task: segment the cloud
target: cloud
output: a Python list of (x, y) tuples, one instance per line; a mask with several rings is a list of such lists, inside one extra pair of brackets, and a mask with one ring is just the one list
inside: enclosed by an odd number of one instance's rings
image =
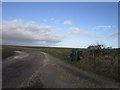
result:
[(72, 32), (69, 33), (75, 34), (83, 31), (76, 27), (71, 27), (68, 29)]
[(116, 32), (115, 32), (110, 36), (115, 37), (117, 36), (120, 35), (120, 31)]
[(52, 26), (44, 25), (40, 25), (33, 23), (29, 22), (25, 22), (19, 19), (14, 19), (16, 20), (8, 21), (3, 21), (2, 28), (2, 38), (3, 44), (7, 44), (20, 45), (34, 45), (32, 44), (36, 45), (34, 44), (41, 45), (53, 45), (57, 43), (61, 42), (62, 38), (63, 40), (62, 34), (61, 36), (57, 34), (59, 33), (55, 32)]
[(72, 25), (72, 22), (68, 20), (66, 21), (65, 21), (62, 23), (68, 25), (66, 24), (71, 25)]
[(100, 37), (100, 35), (98, 35), (98, 34), (86, 31), (77, 27), (70, 27), (69, 30), (70, 30), (69, 35), (78, 34), (79, 34), (89, 37)]
[(95, 29), (99, 30), (99, 29), (103, 31), (104, 31), (108, 30), (112, 28), (112, 26), (108, 25), (99, 25), (101, 26), (96, 26), (92, 29)]

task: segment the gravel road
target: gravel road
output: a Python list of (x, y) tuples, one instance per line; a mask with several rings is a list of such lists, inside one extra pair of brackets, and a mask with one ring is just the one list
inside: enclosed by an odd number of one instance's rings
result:
[(29, 85), (30, 81), (32, 81), (36, 80), (35, 78), (36, 76), (38, 81), (39, 79), (43, 84), (45, 89), (46, 88), (118, 88), (118, 84), (103, 77), (92, 74), (90, 74), (86, 72), (69, 65), (47, 54), (46, 53), (35, 50), (29, 49), (24, 49), (21, 51), (14, 51), (16, 52), (15, 55), (8, 58), (2, 62), (2, 88), (20, 88)]

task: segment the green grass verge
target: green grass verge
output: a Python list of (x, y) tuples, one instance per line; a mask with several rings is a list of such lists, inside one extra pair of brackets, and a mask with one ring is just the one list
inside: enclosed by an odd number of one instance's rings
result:
[(14, 54), (14, 50), (12, 49), (7, 48), (3, 48), (2, 51), (2, 59), (8, 58), (9, 57), (13, 55)]

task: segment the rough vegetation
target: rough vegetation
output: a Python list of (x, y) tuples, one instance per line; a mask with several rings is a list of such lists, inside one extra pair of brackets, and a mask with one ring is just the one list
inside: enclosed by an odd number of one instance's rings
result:
[(74, 65), (78, 67), (86, 70), (89, 71), (93, 72), (97, 74), (102, 75), (115, 80), (117, 81), (118, 79), (118, 50), (107, 50), (104, 49), (99, 51), (96, 50), (90, 51), (85, 52), (83, 60), (82, 58), (81, 61), (77, 62), (74, 63)]
[[(120, 50), (118, 49), (112, 49), (101, 48), (97, 49), (91, 49), (93, 50), (85, 49), (81, 49), (79, 50), (83, 51), (83, 57), (80, 57), (80, 60), (76, 62), (76, 61), (71, 62), (73, 63), (69, 63), (70, 64), (75, 66), (79, 68), (87, 71), (93, 73), (97, 73), (95, 74), (101, 75), (116, 81), (119, 81), (118, 76), (118, 57), (120, 53), (119, 54)], [(54, 55), (52, 56), (59, 58), (65, 62), (66, 63), (68, 63), (67, 60), (67, 56), (70, 54), (72, 49), (68, 49), (64, 48), (66, 49), (55, 48), (49, 49), (51, 48), (39, 48), (40, 50), (50, 54), (50, 55)]]

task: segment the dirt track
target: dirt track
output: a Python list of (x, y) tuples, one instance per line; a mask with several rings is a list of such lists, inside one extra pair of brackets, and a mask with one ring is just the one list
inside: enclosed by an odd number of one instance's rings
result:
[(2, 87), (5, 88), (19, 88), (29, 84), (30, 81), (35, 79), (36, 76), (38, 81), (40, 79), (44, 86), (44, 88), (116, 88), (118, 87), (117, 83), (115, 83), (105, 78), (95, 75), (90, 74), (86, 72), (80, 70), (67, 64), (66, 64), (59, 60), (45, 53), (38, 51), (27, 49), (22, 50), (24, 51), (16, 51), (16, 54), (13, 56), (6, 59), (2, 64)]

